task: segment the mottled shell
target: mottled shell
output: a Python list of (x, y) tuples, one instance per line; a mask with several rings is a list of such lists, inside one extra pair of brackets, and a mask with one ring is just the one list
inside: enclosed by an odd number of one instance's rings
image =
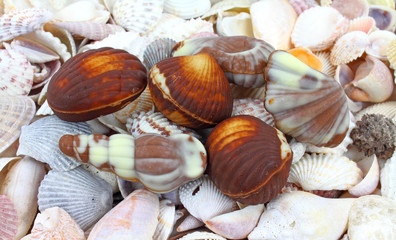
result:
[(232, 111), (232, 98), (231, 93), (227, 79), (216, 60), (210, 55), (206, 53), (201, 53), (191, 56), (184, 56), (168, 58), (158, 63), (150, 70), (148, 87), (149, 87), (156, 107), (161, 112), (169, 119), (176, 123), (193, 129), (206, 128), (212, 126), (229, 117)]
[(251, 116), (241, 115), (229, 118), (223, 121), (214, 128), (210, 134), (205, 145), (209, 156), (208, 172), (211, 179), (219, 190), (233, 199), (245, 204), (255, 204), (267, 202), (273, 198), (279, 193), (286, 182), (292, 159), (292, 152), (283, 133), (260, 120)]
[(368, 47), (370, 43), (369, 36), (365, 33), (361, 31), (353, 31), (345, 34), (338, 39), (335, 43), (331, 50), (330, 59), (331, 63), (334, 65), (346, 64), (356, 59), (362, 55), (367, 47)]
[(48, 86), (47, 99), (50, 106), (56, 115), (63, 120), (72, 121), (85, 121), (93, 119), (101, 115), (105, 115), (116, 111), (120, 109), (130, 102), (137, 98), (144, 89), (147, 83), (146, 70), (144, 66), (137, 57), (122, 50), (107, 48), (99, 48), (101, 49), (92, 50), (76, 55), (64, 64), (62, 66), (52, 78)]
[(274, 49), (271, 45), (262, 40), (244, 36), (234, 36), (226, 37), (206, 37), (186, 40), (178, 43), (173, 49), (173, 56), (177, 56), (192, 55), (200, 52), (204, 52), (213, 56), (220, 65), (226, 76), (229, 82), (245, 87), (252, 87), (254, 88), (263, 86), (265, 82), (263, 75), (264, 67), (266, 66), (269, 55)]
[(0, 239), (14, 239), (17, 232), (18, 224), (18, 219), (17, 212), (11, 200), (5, 195), (0, 195)]
[(267, 66), (265, 70), (265, 77), (267, 81), (265, 103), (265, 107), (274, 117), (276, 127), (286, 134), (290, 135), (300, 142), (306, 142), (318, 146), (326, 146), (330, 147), (337, 146), (344, 138), (349, 126), (349, 114), (346, 96), (343, 89), (339, 83), (332, 78), (318, 71), (311, 68), (287, 52), (281, 51), (275, 51), (271, 55)]
[(78, 36), (83, 37), (94, 40), (101, 40), (117, 32), (124, 32), (125, 30), (120, 26), (113, 24), (108, 24), (92, 22), (55, 22), (54, 25), (55, 25), (62, 28), (67, 30), (68, 31), (72, 34)]
[(144, 63), (148, 71), (156, 64), (161, 61), (167, 58), (171, 57), (172, 48), (176, 43), (177, 42), (173, 40), (168, 38), (161, 38), (154, 41), (148, 46), (147, 47), (144, 53)]
[(273, 117), (272, 116), (264, 107), (264, 101), (259, 99), (248, 98), (244, 98), (242, 99), (234, 99), (233, 104), (233, 109), (232, 116), (243, 115), (248, 115), (253, 116), (260, 119), (273, 127), (275, 126)]

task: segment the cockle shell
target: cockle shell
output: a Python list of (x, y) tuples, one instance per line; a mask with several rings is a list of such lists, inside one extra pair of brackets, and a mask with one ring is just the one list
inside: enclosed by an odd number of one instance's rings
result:
[(311, 154), (306, 154), (296, 163), (291, 165), (288, 181), (289, 182), (295, 183), (300, 186), (305, 190), (346, 190), (356, 185), (362, 180), (363, 174), (362, 172), (355, 162), (346, 157), (329, 154), (318, 154), (315, 153)]
[(310, 143), (317, 146), (324, 146), (333, 147), (338, 145), (344, 138), (349, 126), (349, 112), (345, 93), (340, 84), (332, 78), (318, 71), (311, 68), (287, 52), (281, 51), (275, 51), (270, 56), (265, 72), (265, 77), (267, 81), (265, 103), (265, 107), (274, 117), (276, 127), (286, 134), (293, 136), (297, 141)]
[(153, 239), (160, 240), (167, 240), (173, 229), (173, 227), (175, 220), (175, 205), (170, 202), (169, 200), (165, 199), (166, 200), (161, 200), (159, 204), (159, 208), (158, 223), (154, 234)]
[(355, 196), (362, 196), (367, 195), (374, 192), (379, 182), (380, 175), (380, 171), (378, 162), (377, 158), (375, 154), (374, 154), (369, 157), (367, 157), (359, 161), (358, 164), (359, 168), (363, 171), (364, 175), (364, 176), (363, 180), (348, 190), (349, 193)]
[(76, 222), (66, 211), (61, 208), (57, 207), (54, 207), (46, 209), (41, 213), (38, 213), (33, 226), (30, 236), (32, 240), (47, 240), (51, 239), (64, 240), (85, 240), (84, 233)]
[(388, 50), (392, 41), (396, 39), (396, 34), (392, 32), (384, 30), (378, 30), (369, 34), (369, 38), (370, 42), (369, 46), (367, 46), (366, 51), (367, 54), (377, 58), (381, 60), (387, 60), (387, 56)]
[(259, 1), (252, 4), (250, 8), (250, 11), (254, 36), (265, 41), (271, 45), (276, 49), (280, 49), (284, 50), (292, 48), (291, 40), (290, 36), (291, 36), (293, 29), (295, 23), (297, 18), (297, 14), (287, 0), (267, 0), (265, 1)]
[(376, 27), (381, 30), (387, 30), (391, 32), (394, 32), (396, 27), (396, 11), (394, 7), (390, 8), (386, 6), (376, 5), (370, 5), (369, 12), (369, 16), (373, 17), (375, 19), (376, 23)]
[(235, 13), (219, 12), (218, 15), (216, 22), (216, 29), (218, 34), (222, 36), (230, 36), (241, 35), (250, 37), (254, 37), (252, 23), (250, 14), (249, 14), (245, 12)]
[(111, 171), (123, 178), (129, 180), (138, 180), (151, 190), (157, 192), (168, 192), (178, 187), (184, 183), (197, 178), (202, 175), (206, 167), (206, 151), (201, 143), (195, 138), (186, 134), (179, 134), (166, 137), (156, 134), (144, 134), (135, 139), (131, 135), (123, 134), (114, 134), (109, 137), (97, 134), (98, 135), (65, 135), (59, 141), (59, 146), (62, 152), (83, 162), (87, 162), (93, 165), (99, 169)]
[(187, 234), (177, 240), (225, 240), (227, 239), (219, 235), (214, 233), (202, 231), (197, 231)]
[(18, 224), (18, 219), (17, 212), (12, 201), (5, 195), (0, 195), (0, 239), (15, 239), (15, 236), (17, 232)]
[(52, 170), (45, 176), (40, 185), (38, 193), (38, 200), (39, 210), (43, 211), (48, 208), (57, 207), (63, 208), (78, 224), (83, 230), (87, 230), (90, 226), (100, 219), (105, 213), (111, 209), (113, 197), (112, 196), (112, 187), (105, 181), (97, 177), (92, 175), (81, 167), (76, 168), (65, 172), (62, 172)]
[(49, 11), (45, 9), (31, 8), (25, 9), (12, 11), (2, 15), (0, 18), (0, 24), (1, 28), (0, 33), (0, 42), (10, 40), (15, 37), (21, 35), (34, 31), (42, 27), (43, 24), (52, 20), (53, 16)]
[(186, 19), (195, 18), (201, 16), (210, 9), (211, 5), (211, 4), (210, 0), (165, 0), (164, 3), (164, 12), (168, 13), (173, 14), (182, 18)]
[(59, 149), (59, 140), (63, 134), (90, 134), (91, 131), (88, 125), (84, 122), (73, 123), (64, 121), (55, 116), (48, 116), (38, 120), (27, 126), (22, 127), (21, 134), (19, 141), (20, 144), (17, 153), (19, 155), (25, 155), (30, 156), (39, 161), (49, 164), (52, 169), (60, 171), (66, 171), (75, 168), (81, 164), (76, 160), (63, 154)]
[(250, 115), (260, 119), (269, 125), (273, 127), (275, 126), (273, 117), (272, 116), (264, 107), (264, 101), (259, 99), (249, 98), (244, 98), (242, 99), (234, 99), (233, 103), (233, 107), (232, 116), (243, 115)]
[(332, 239), (339, 239), (347, 228), (348, 214), (354, 199), (335, 199), (323, 198), (310, 193), (298, 191), (288, 193), (284, 193), (268, 203), (266, 209), (261, 216), (257, 226), (248, 236), (248, 240), (275, 239), (315, 239), (319, 240)]
[(329, 7), (325, 7), (318, 6), (309, 9), (305, 11), (297, 18), (293, 31), (291, 35), (291, 40), (295, 47), (306, 47), (313, 51), (319, 51), (324, 50), (328, 48), (333, 44), (336, 39), (348, 30), (348, 20), (339, 13), (336, 9)]
[(396, 178), (395, 174), (396, 168), (396, 157), (394, 153), (393, 156), (385, 162), (385, 164), (381, 170), (380, 178), (381, 186), (381, 195), (387, 198), (391, 199), (396, 200)]
[(101, 40), (107, 37), (111, 34), (113, 34), (117, 32), (124, 32), (125, 30), (121, 27), (117, 25), (91, 22), (55, 22), (54, 25), (65, 29), (69, 31), (71, 34), (83, 37), (94, 40)]
[(369, 16), (362, 16), (364, 17), (359, 17), (354, 19), (350, 21), (348, 32), (355, 31), (361, 31), (367, 33), (365, 34), (370, 34), (371, 32), (375, 30), (375, 19)]
[(88, 240), (120, 239), (124, 239), (127, 237), (133, 237), (133, 239), (152, 239), (158, 222), (159, 210), (159, 200), (157, 195), (145, 189), (138, 189), (133, 192), (116, 206), (112, 209), (96, 223), (89, 235)]
[(161, 38), (154, 41), (148, 45), (145, 51), (144, 52), (144, 63), (148, 71), (156, 64), (161, 61), (167, 58), (171, 57), (172, 48), (176, 43), (177, 42), (172, 39), (168, 38)]
[(199, 220), (204, 222), (214, 217), (237, 209), (236, 202), (230, 198), (219, 191), (206, 174), (200, 178), (180, 186), (179, 191), (180, 200), (183, 205), (187, 210), (188, 212)]
[(331, 50), (330, 59), (331, 63), (334, 65), (346, 64), (360, 57), (364, 53), (366, 48), (370, 45), (370, 41), (369, 36), (365, 33), (361, 31), (353, 31), (345, 34), (338, 38)]

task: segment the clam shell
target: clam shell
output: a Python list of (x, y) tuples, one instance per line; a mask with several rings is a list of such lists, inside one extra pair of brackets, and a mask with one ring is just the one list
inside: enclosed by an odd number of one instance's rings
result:
[(288, 181), (289, 182), (295, 183), (300, 186), (305, 190), (346, 190), (356, 185), (362, 180), (363, 174), (362, 172), (355, 162), (346, 157), (329, 154), (318, 154), (315, 153), (311, 154), (306, 154), (296, 163), (291, 165)]
[(15, 10), (2, 15), (0, 18), (0, 42), (10, 40), (15, 37), (21, 35), (40, 29), (44, 23), (48, 22), (52, 20), (53, 16), (49, 11), (45, 9), (33, 8), (26, 8), (28, 9)]
[(180, 186), (179, 190), (180, 200), (189, 213), (201, 221), (204, 222), (216, 216), (235, 210), (237, 207), (236, 202), (227, 196), (221, 193), (215, 186), (206, 174), (205, 175), (200, 178)]
[(335, 75), (336, 70), (336, 66), (332, 65), (330, 61), (330, 52), (328, 51), (322, 51), (318, 52), (315, 52), (315, 54), (321, 62), (322, 63), (322, 67), (321, 72), (331, 77), (334, 77)]
[(396, 114), (396, 101), (388, 101), (386, 102), (374, 104), (365, 108), (357, 113), (358, 114), (355, 114), (356, 121), (360, 121), (361, 120), (363, 115), (368, 114), (381, 114), (390, 119), (394, 118)]
[(60, 171), (66, 171), (75, 168), (81, 164), (76, 160), (63, 154), (59, 148), (59, 140), (63, 134), (90, 134), (91, 130), (87, 124), (83, 122), (76, 123), (64, 121), (55, 116), (48, 116), (38, 120), (27, 126), (22, 127), (21, 134), (19, 141), (20, 144), (17, 153), (19, 155), (25, 155), (30, 156), (39, 161), (49, 164), (52, 169)]
[(182, 18), (187, 19), (193, 18), (201, 16), (211, 8), (211, 4), (210, 0), (166, 0), (164, 3), (164, 12), (168, 13), (173, 14)]
[(386, 6), (376, 5), (370, 5), (369, 12), (369, 16), (373, 17), (375, 19), (376, 23), (376, 27), (381, 30), (387, 30), (393, 32), (395, 31), (396, 27), (396, 11), (394, 7), (390, 8)]
[(168, 38), (161, 38), (154, 41), (148, 45), (145, 51), (144, 52), (144, 63), (148, 71), (156, 64), (161, 61), (167, 58), (171, 57), (172, 48), (176, 43), (177, 42), (173, 40)]
[(10, 45), (12, 49), (16, 50), (24, 54), (31, 64), (36, 63), (44, 63), (56, 60), (60, 58), (58, 54), (56, 52), (49, 48), (39, 43), (26, 38), (22, 36), (23, 37), (18, 37), (14, 38)]
[(120, 0), (115, 2), (112, 8), (112, 14), (114, 19), (116, 23), (124, 28), (128, 31), (131, 31), (139, 33), (144, 33), (150, 30), (159, 22), (162, 12), (164, 8), (164, 0)]
[(395, 9), (395, 2), (391, 0), (367, 0), (367, 2), (371, 5), (379, 5), (391, 8), (391, 9)]
[(133, 236), (134, 239), (152, 239), (158, 222), (159, 210), (159, 200), (157, 195), (145, 189), (138, 189), (133, 192), (110, 211), (96, 223), (89, 235), (88, 240), (115, 239), (122, 239), (126, 236)]
[(18, 224), (18, 219), (17, 212), (12, 201), (5, 195), (0, 195), (0, 239), (15, 239), (15, 236), (17, 232)]
[(273, 127), (275, 126), (273, 117), (272, 116), (264, 107), (264, 101), (259, 99), (247, 98), (243, 98), (245, 99), (234, 99), (233, 103), (233, 107), (232, 116), (243, 115), (248, 115), (253, 116), (260, 119), (269, 125)]
[(349, 21), (339, 13), (336, 9), (329, 7), (325, 7), (318, 6), (309, 9), (305, 11), (297, 18), (293, 31), (291, 35), (291, 40), (295, 47), (306, 47), (313, 51), (319, 51), (324, 50), (328, 48), (333, 44), (336, 39), (348, 30)]
[(63, 28), (70, 32), (71, 34), (83, 37), (94, 40), (101, 40), (117, 32), (124, 32), (125, 30), (121, 27), (117, 25), (91, 22), (55, 22), (54, 24), (59, 27)]
[(38, 200), (39, 210), (43, 211), (48, 208), (57, 207), (63, 208), (78, 224), (83, 230), (86, 230), (93, 224), (102, 217), (105, 213), (111, 209), (112, 205), (112, 188), (108, 183), (98, 177), (92, 175), (81, 167), (76, 168), (65, 172), (60, 172), (52, 170), (45, 176), (40, 185), (38, 193)]
[(378, 30), (371, 33), (370, 33), (369, 37), (370, 43), (368, 47), (367, 45), (366, 52), (367, 54), (377, 58), (381, 60), (387, 60), (388, 49), (391, 47), (390, 44), (392, 41), (396, 39), (396, 34), (392, 32), (383, 30)]
[(348, 32), (355, 31), (361, 31), (366, 33), (369, 34), (373, 31), (375, 30), (375, 19), (369, 16), (363, 16), (354, 19), (350, 21)]
[(295, 11), (297, 15), (299, 15), (306, 10), (310, 8), (318, 6), (318, 3), (314, 0), (289, 0), (290, 5), (292, 6)]
[(175, 220), (175, 205), (173, 204), (168, 200), (161, 200), (159, 204), (159, 208), (158, 223), (154, 234), (153, 239), (160, 240), (167, 240), (173, 229), (173, 227)]
[(218, 34), (222, 36), (230, 36), (241, 35), (250, 37), (254, 37), (252, 23), (250, 14), (243, 12), (235, 14), (220, 12), (219, 11), (218, 16), (216, 22), (216, 29)]
[(58, 207), (46, 208), (42, 213), (38, 213), (33, 226), (30, 236), (32, 240), (42, 240), (51, 239), (55, 238), (59, 240), (85, 240), (84, 233), (76, 222), (66, 211)]
[(395, 174), (396, 168), (396, 158), (395, 153), (391, 158), (387, 160), (384, 166), (381, 170), (380, 178), (381, 186), (381, 195), (387, 198), (391, 199), (396, 200), (396, 178)]
[(177, 240), (203, 240), (201, 239), (208, 240), (226, 240), (226, 238), (224, 238), (221, 236), (217, 234), (203, 231), (197, 231), (187, 234)]
[(331, 64), (336, 65), (345, 64), (351, 62), (361, 56), (362, 56), (366, 48), (370, 45), (370, 41), (369, 37), (366, 33), (359, 31), (353, 31), (345, 34), (340, 37), (335, 43), (331, 50), (330, 58)]
[(340, 84), (332, 78), (309, 67), (287, 52), (281, 51), (274, 51), (270, 57), (265, 72), (265, 78), (267, 79), (265, 107), (274, 117), (276, 127), (286, 134), (290, 135), (300, 142), (306, 142), (318, 146), (322, 146), (333, 147), (338, 145), (344, 138), (348, 129), (350, 121), (346, 95)]
[(5, 150), (15, 142), (20, 135), (22, 125), (23, 126), (29, 124), (33, 117), (36, 109), (35, 104), (33, 100), (26, 96), (1, 96), (0, 99), (0, 127), (0, 153)]
[[(367, 195), (374, 192), (376, 189), (379, 182), (380, 172), (379, 166), (376, 155), (374, 154), (369, 157), (367, 157), (359, 161), (358, 164), (359, 168), (363, 171), (364, 175), (364, 176), (363, 180), (348, 190), (349, 193), (355, 196), (362, 196)], [(365, 165), (371, 165), (367, 167)]]

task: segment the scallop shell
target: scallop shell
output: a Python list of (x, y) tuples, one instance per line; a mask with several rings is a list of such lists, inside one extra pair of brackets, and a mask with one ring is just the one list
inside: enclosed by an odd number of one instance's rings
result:
[(85, 240), (84, 233), (76, 222), (66, 211), (58, 207), (46, 208), (42, 213), (38, 213), (33, 226), (30, 236), (32, 240), (45, 240), (49, 239), (66, 240)]
[(188, 211), (192, 215), (203, 222), (204, 222), (214, 217), (237, 209), (236, 202), (230, 198), (219, 191), (212, 182), (206, 174), (200, 178), (182, 185), (179, 189), (180, 199), (183, 205)]
[(125, 30), (121, 27), (117, 25), (91, 22), (55, 22), (54, 24), (59, 27), (63, 28), (69, 31), (71, 34), (83, 37), (94, 40), (101, 40), (117, 32), (125, 32)]
[(5, 195), (0, 195), (0, 239), (15, 239), (15, 236), (17, 232), (18, 224), (18, 219), (17, 212), (11, 200)]
[(31, 8), (25, 9), (12, 11), (2, 15), (0, 18), (0, 24), (1, 28), (0, 35), (0, 42), (10, 40), (15, 37), (21, 35), (40, 29), (44, 23), (48, 22), (52, 20), (53, 16), (49, 11), (45, 9)]
[(135, 239), (152, 239), (158, 222), (159, 210), (159, 200), (157, 195), (145, 189), (138, 189), (133, 192), (110, 211), (96, 223), (89, 235), (88, 240), (123, 239), (127, 236), (132, 237)]
[(376, 23), (376, 27), (381, 30), (387, 30), (392, 32), (395, 31), (396, 25), (396, 12), (395, 7), (391, 8), (385, 6), (375, 5), (370, 5), (369, 12), (369, 16), (373, 17), (375, 19)]
[(177, 239), (179, 240), (225, 240), (227, 239), (219, 235), (214, 233), (203, 231), (197, 231), (187, 234), (180, 238)]
[(22, 127), (20, 139), (19, 138), (20, 145), (17, 152), (18, 155), (25, 155), (30, 156), (39, 161), (49, 164), (52, 169), (60, 171), (66, 171), (75, 168), (81, 164), (76, 160), (63, 154), (59, 148), (59, 139), (66, 134), (90, 134), (91, 131), (88, 125), (84, 122), (68, 122), (61, 120), (56, 116), (48, 116), (38, 120), (27, 126)]
[(363, 16), (354, 19), (350, 21), (348, 32), (355, 31), (361, 31), (366, 33), (369, 34), (373, 31), (375, 30), (375, 19), (369, 16)]
[(154, 234), (153, 239), (160, 240), (167, 240), (173, 229), (173, 227), (175, 220), (175, 205), (173, 204), (168, 200), (161, 200), (159, 204), (159, 208), (158, 223)]
[(222, 36), (228, 36), (241, 35), (250, 37), (254, 37), (252, 23), (250, 14), (249, 14), (245, 12), (235, 13), (219, 12), (218, 15), (216, 22), (216, 29), (218, 34)]
[(377, 58), (381, 60), (387, 60), (388, 50), (389, 47), (391, 42), (396, 39), (396, 34), (392, 32), (383, 30), (379, 30), (372, 32), (369, 36), (370, 43), (368, 47), (367, 45), (366, 52), (367, 54)]
[(232, 116), (241, 115), (250, 115), (260, 119), (266, 123), (274, 127), (274, 120), (272, 116), (264, 107), (264, 101), (259, 99), (247, 98), (243, 98), (245, 99), (234, 99), (233, 102), (233, 107)]
[(322, 63), (322, 67), (321, 72), (331, 77), (334, 77), (335, 75), (336, 70), (336, 66), (332, 65), (330, 61), (330, 52), (328, 51), (319, 51), (321, 52), (316, 52), (314, 53)]
[(305, 190), (346, 190), (356, 185), (362, 180), (363, 174), (354, 161), (352, 161), (346, 157), (329, 154), (318, 154), (315, 153), (311, 154), (305, 154), (296, 164), (292, 164), (289, 175), (288, 182), (295, 183), (300, 186)]
[(313, 51), (321, 51), (326, 49), (333, 45), (334, 41), (340, 36), (348, 30), (349, 21), (339, 13), (336, 9), (329, 7), (325, 7), (318, 6), (309, 9), (305, 11), (297, 18), (293, 31), (291, 35), (291, 40), (295, 47), (306, 47)]
[(45, 176), (40, 185), (38, 195), (38, 200), (39, 210), (43, 211), (48, 208), (57, 207), (63, 208), (78, 224), (83, 230), (87, 230), (90, 226), (102, 217), (105, 213), (111, 209), (112, 205), (112, 188), (108, 183), (101, 179), (92, 175), (81, 167), (76, 168), (65, 172), (60, 172), (52, 170)]
[(306, 10), (310, 8), (318, 6), (318, 3), (314, 0), (289, 0), (290, 5), (292, 6), (295, 11), (297, 15), (299, 15)]
[(11, 95), (15, 96), (22, 95), (28, 95), (32, 87), (33, 83), (33, 68), (26, 57), (23, 53), (17, 50), (11, 49), (10, 44), (3, 43), (6, 49), (0, 49), (0, 71), (1, 75), (0, 80), (0, 88), (1, 92), (0, 95)]
[(359, 31), (353, 31), (345, 34), (340, 37), (335, 43), (331, 50), (330, 58), (331, 64), (336, 65), (345, 64), (351, 62), (361, 56), (362, 56), (366, 48), (370, 45), (370, 41), (369, 37), (366, 33)]
[(167, 58), (171, 57), (172, 48), (176, 43), (177, 42), (173, 40), (168, 38), (160, 38), (151, 43), (150, 44), (146, 49), (144, 53), (144, 63), (148, 71), (156, 64), (161, 61)]
[(20, 134), (21, 128), (23, 126), (29, 124), (33, 117), (36, 109), (35, 104), (33, 100), (26, 96), (0, 96), (0, 121), (1, 125), (0, 129), (0, 153), (7, 149), (10, 145), (16, 141)]
[(250, 8), (250, 11), (254, 36), (265, 41), (271, 45), (276, 49), (281, 49), (283, 50), (292, 48), (291, 40), (290, 36), (291, 36), (293, 29), (295, 23), (297, 18), (297, 14), (287, 0), (267, 0), (265, 1), (259, 1), (252, 4)]
[(265, 78), (267, 79), (265, 107), (274, 117), (276, 127), (286, 134), (290, 135), (300, 142), (306, 142), (318, 146), (322, 146), (333, 147), (338, 145), (344, 138), (348, 129), (350, 121), (346, 95), (340, 84), (332, 78), (309, 67), (287, 52), (281, 51), (275, 51), (270, 56), (265, 72)]
[(144, 33), (150, 30), (159, 22), (162, 12), (164, 8), (164, 0), (121, 0), (114, 2), (112, 9), (112, 14), (114, 19), (116, 23), (124, 28), (129, 31), (140, 33)]
[(168, 13), (173, 14), (180, 17), (185, 19), (189, 19), (201, 16), (205, 13), (211, 8), (211, 4), (210, 0), (166, 0), (164, 3), (164, 12)]
[(387, 160), (384, 166), (381, 170), (380, 178), (381, 186), (381, 192), (382, 196), (395, 200), (396, 200), (396, 174), (395, 176), (396, 168), (396, 158), (395, 153), (391, 158)]

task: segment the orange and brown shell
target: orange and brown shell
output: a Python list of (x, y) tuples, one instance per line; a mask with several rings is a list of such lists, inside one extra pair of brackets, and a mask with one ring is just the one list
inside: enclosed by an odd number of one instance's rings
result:
[(209, 157), (208, 170), (209, 176), (219, 190), (239, 202), (245, 204), (253, 204), (266, 203), (278, 195), (281, 191), (282, 187), (286, 184), (292, 160), (292, 151), (283, 133), (267, 124), (259, 119), (248, 115), (239, 115), (226, 119), (216, 126), (210, 134), (205, 145)]
[(49, 84), (47, 94), (48, 104), (57, 116), (62, 119), (68, 121), (87, 121), (103, 115), (109, 114), (120, 109), (130, 102), (137, 98), (147, 85), (146, 69), (137, 57), (123, 50), (106, 47), (87, 51), (79, 54), (65, 62), (54, 76)]

